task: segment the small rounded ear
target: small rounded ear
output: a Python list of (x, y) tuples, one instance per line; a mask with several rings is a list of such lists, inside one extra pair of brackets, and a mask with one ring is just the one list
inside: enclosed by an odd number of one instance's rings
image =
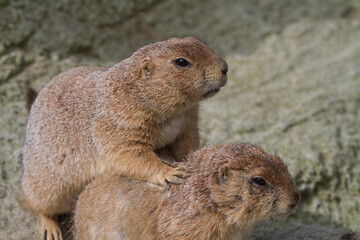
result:
[(227, 181), (228, 177), (228, 171), (229, 167), (227, 163), (223, 165), (219, 168), (217, 176), (217, 184), (221, 185), (222, 184)]
[(146, 57), (142, 59), (141, 64), (140, 72), (143, 76), (147, 77), (151, 75), (154, 69), (154, 65), (150, 57)]

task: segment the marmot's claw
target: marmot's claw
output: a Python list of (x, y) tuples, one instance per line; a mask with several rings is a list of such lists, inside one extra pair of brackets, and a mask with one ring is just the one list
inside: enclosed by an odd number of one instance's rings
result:
[(42, 233), (43, 237), (43, 240), (63, 240), (62, 235), (60, 232), (60, 230), (54, 230), (53, 228), (53, 232), (47, 231), (47, 229), (44, 229), (46, 230)]
[(189, 176), (184, 170), (185, 169), (179, 168), (174, 168), (176, 169), (171, 169), (165, 176), (163, 181), (164, 181), (163, 185), (164, 185), (168, 188), (170, 188), (172, 184), (180, 184), (183, 182), (183, 178), (185, 178)]
[(167, 189), (170, 189), (172, 185), (171, 181), (170, 183), (166, 178), (165, 180)]
[(184, 168), (179, 167), (174, 169), (180, 173), (174, 175), (177, 177), (180, 178), (186, 178), (190, 176), (191, 175), (187, 173)]
[(43, 217), (41, 219), (42, 227), (41, 225), (42, 239), (45, 240), (63, 240), (62, 236), (61, 231), (57, 223), (51, 219)]

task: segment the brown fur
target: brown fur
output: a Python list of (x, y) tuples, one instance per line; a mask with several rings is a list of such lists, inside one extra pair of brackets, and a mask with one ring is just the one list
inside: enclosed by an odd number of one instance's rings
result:
[(348, 234), (343, 234), (345, 235), (341, 236), (340, 240), (360, 240), (360, 233), (346, 233)]
[[(24, 147), (24, 172), (22, 184), (24, 194), (28, 206), (39, 215), (42, 220), (43, 232), (50, 234), (47, 225), (53, 227), (56, 222), (55, 215), (70, 211), (78, 195), (90, 180), (101, 173), (117, 174), (158, 184), (179, 183), (186, 174), (182, 169), (170, 167), (162, 163), (154, 152), (164, 147), (169, 148), (177, 161), (181, 161), (188, 153), (197, 149), (199, 145), (198, 123), (198, 102), (216, 93), (226, 82), (227, 64), (210, 49), (206, 44), (195, 38), (188, 37), (183, 39), (176, 38), (148, 45), (138, 50), (130, 57), (110, 68), (94, 67), (78, 67), (61, 74), (48, 83), (40, 92), (31, 108)], [(174, 61), (179, 58), (185, 58), (190, 62), (190, 66), (180, 67)], [(57, 234), (57, 229), (53, 234)]]
[[(76, 239), (123, 239), (140, 239), (144, 240), (167, 239), (180, 239), (184, 240), (203, 239), (246, 239), (254, 223), (258, 221), (275, 217), (293, 212), (300, 198), (299, 194), (285, 165), (280, 158), (265, 152), (259, 147), (247, 144), (230, 144), (222, 146), (215, 146), (202, 149), (190, 155), (184, 165), (185, 170), (192, 174), (180, 185), (173, 185), (170, 190), (150, 183), (118, 176), (99, 176), (89, 184), (81, 194), (77, 203), (75, 213), (75, 233)], [(254, 182), (256, 177), (262, 177), (268, 185), (259, 185)]]

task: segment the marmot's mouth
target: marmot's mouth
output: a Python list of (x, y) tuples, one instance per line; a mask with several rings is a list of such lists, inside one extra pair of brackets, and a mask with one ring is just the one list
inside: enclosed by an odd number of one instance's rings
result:
[(221, 79), (223, 80), (214, 86), (203, 95), (205, 97), (203, 98), (208, 98), (213, 96), (217, 94), (219, 92), (220, 88), (224, 86), (226, 84), (227, 80), (227, 78), (223, 79)]
[(205, 98), (211, 97), (215, 95), (219, 92), (220, 88), (220, 87), (216, 88), (215, 88), (208, 91), (203, 95)]

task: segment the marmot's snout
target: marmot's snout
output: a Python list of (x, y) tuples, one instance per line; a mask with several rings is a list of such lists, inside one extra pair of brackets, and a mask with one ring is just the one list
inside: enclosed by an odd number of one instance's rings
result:
[(292, 190), (294, 191), (289, 191), (288, 194), (283, 193), (283, 200), (279, 202), (279, 204), (276, 211), (277, 212), (276, 216), (280, 216), (285, 214), (285, 215), (293, 213), (296, 209), (296, 208), (299, 203), (301, 198), (299, 193), (297, 189)]
[(296, 191), (293, 195), (293, 197), (289, 205), (289, 209), (292, 213), (294, 211), (297, 205), (300, 201), (300, 197), (301, 198), (299, 193), (297, 192)]
[(205, 77), (206, 83), (204, 91), (205, 92), (203, 96), (206, 98), (213, 96), (217, 93), (219, 92), (220, 88), (224, 86), (227, 82), (227, 77), (228, 67), (227, 62), (220, 57), (217, 56), (215, 60), (216, 62), (216, 67), (211, 69), (208, 69), (205, 73)]
[(219, 57), (217, 57), (216, 60), (218, 64), (220, 70), (223, 75), (226, 75), (228, 71), (228, 66), (226, 61)]
[(221, 74), (220, 83), (220, 87), (224, 86), (226, 84), (227, 80), (228, 65), (226, 61), (219, 57), (218, 58), (217, 56), (216, 61), (219, 67)]

